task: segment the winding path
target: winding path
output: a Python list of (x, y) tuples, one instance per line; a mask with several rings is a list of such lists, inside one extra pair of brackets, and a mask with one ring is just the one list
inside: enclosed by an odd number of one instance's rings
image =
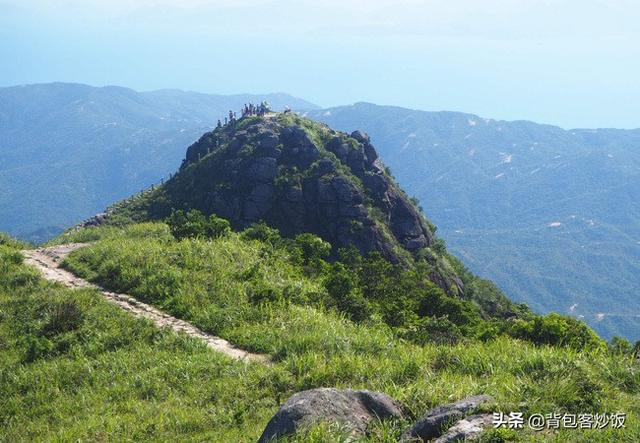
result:
[(68, 254), (75, 250), (90, 245), (85, 243), (74, 243), (44, 248), (23, 251), (26, 263), (37, 268), (47, 280), (60, 283), (67, 287), (75, 289), (84, 288), (91, 288), (96, 289), (108, 300), (134, 316), (148, 319), (161, 328), (167, 327), (177, 332), (181, 332), (191, 337), (204, 341), (209, 348), (222, 353), (234, 359), (242, 361), (252, 361), (268, 364), (269, 360), (266, 355), (256, 354), (240, 349), (223, 339), (203, 332), (190, 323), (167, 314), (126, 294), (120, 294), (108, 291), (103, 288), (76, 276), (70, 272), (60, 268), (60, 264)]

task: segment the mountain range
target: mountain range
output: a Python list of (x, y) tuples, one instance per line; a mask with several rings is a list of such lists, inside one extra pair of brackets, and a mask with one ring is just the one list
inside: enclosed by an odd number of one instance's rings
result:
[(172, 90), (141, 92), (114, 86), (98, 88), (80, 84), (54, 83), (0, 88), (0, 215), (0, 230), (36, 242), (46, 240), (71, 225), (102, 210), (108, 204), (149, 186), (176, 169), (182, 157), (184, 148), (223, 118), (229, 109), (239, 109), (244, 103), (268, 100), (276, 110), (289, 106), (295, 109), (313, 109), (315, 105), (285, 94), (248, 95), (214, 95)]
[(640, 237), (639, 211), (640, 131), (607, 129), (591, 130), (569, 130), (522, 121), (504, 122), (456, 112), (427, 112), (364, 103), (321, 110), (314, 104), (282, 94), (258, 96), (218, 96), (172, 90), (141, 93), (118, 87), (95, 88), (83, 85), (55, 84), (0, 88), (0, 229), (33, 241), (44, 241), (66, 227), (100, 211), (110, 203), (156, 183), (178, 167), (185, 147), (215, 125), (216, 120), (245, 102), (267, 100), (277, 109), (290, 108), (309, 111), (305, 115), (350, 133), (358, 129), (365, 131), (401, 185), (420, 202), (425, 212), (439, 228), (438, 236), (446, 240), (450, 250), (477, 274), (494, 280), (512, 299), (527, 302), (534, 310), (545, 312), (553, 310), (582, 317), (603, 336), (622, 335), (634, 340), (640, 337), (640, 302), (636, 299), (640, 280)]
[(603, 337), (621, 334), (636, 339), (640, 336), (640, 202), (640, 130), (596, 129), (565, 129), (526, 121), (499, 121), (456, 112), (427, 112), (363, 103), (353, 105), (311, 112), (311, 116), (343, 130), (362, 129), (370, 134), (385, 161), (408, 192), (418, 198), (426, 212), (440, 229), (439, 234), (446, 239), (452, 251), (478, 274), (492, 279), (515, 300), (525, 301), (536, 311), (552, 310), (584, 317)]

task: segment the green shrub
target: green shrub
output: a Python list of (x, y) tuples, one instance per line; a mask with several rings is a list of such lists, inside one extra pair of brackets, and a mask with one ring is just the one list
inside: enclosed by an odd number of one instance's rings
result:
[(207, 220), (205, 227), (205, 236), (209, 238), (217, 238), (228, 234), (231, 230), (230, 224), (227, 220), (222, 218), (215, 215), (210, 215)]
[(417, 273), (403, 268), (399, 265), (393, 265), (376, 252), (371, 254), (364, 260), (356, 261), (357, 265), (355, 272), (358, 277), (365, 299), (370, 302), (386, 324), (397, 327), (410, 323), (416, 316), (416, 310), (417, 302), (424, 287), (425, 279)]
[(609, 349), (612, 353), (620, 355), (625, 355), (633, 353), (633, 347), (629, 341), (624, 338), (617, 336), (613, 336), (609, 343)]
[(449, 321), (459, 326), (474, 326), (481, 321), (480, 315), (474, 305), (469, 302), (447, 296), (440, 288), (433, 285), (423, 293), (420, 302), (418, 313), (420, 317), (447, 317)]
[(338, 251), (339, 262), (343, 263), (346, 266), (351, 269), (359, 269), (363, 262), (363, 258), (358, 249), (353, 246), (349, 246), (348, 248), (340, 248)]
[(302, 267), (306, 275), (311, 276), (318, 276), (325, 272), (327, 264), (324, 259), (329, 257), (332, 248), (330, 244), (314, 234), (305, 233), (297, 235), (294, 239), (284, 239), (280, 244), (282, 248), (288, 250), (291, 259), (294, 264)]
[(171, 232), (176, 239), (191, 238), (216, 238), (228, 234), (231, 229), (228, 221), (212, 214), (208, 218), (198, 210), (190, 210), (186, 213), (182, 210), (174, 210), (166, 220)]
[(331, 252), (331, 245), (314, 234), (304, 233), (305, 234), (300, 234), (295, 237), (295, 244), (297, 248), (299, 248), (302, 253), (302, 258), (304, 266), (312, 265), (329, 256)]
[(354, 321), (365, 321), (371, 314), (371, 308), (369, 304), (358, 287), (355, 277), (342, 263), (335, 263), (332, 267), (329, 275), (325, 282), (325, 287), (330, 298), (330, 305), (337, 308), (339, 311), (344, 312)]
[(447, 252), (445, 240), (441, 238), (437, 238), (431, 246), (431, 249), (437, 254), (441, 256), (445, 255)]
[(501, 321), (492, 320), (488, 320), (483, 322), (477, 326), (476, 331), (476, 338), (482, 341), (487, 341), (495, 339), (504, 332), (504, 323)]
[(382, 257), (381, 253), (375, 252), (368, 255), (357, 271), (360, 283), (365, 297), (369, 300), (374, 300), (382, 302), (394, 298), (399, 295), (400, 284), (399, 280), (400, 274), (400, 269)]
[(425, 317), (418, 320), (404, 333), (404, 337), (420, 345), (424, 345), (428, 343), (445, 344), (455, 344), (461, 339), (463, 335), (459, 327), (448, 319), (445, 315), (442, 317)]
[(23, 343), (25, 350), (23, 358), (23, 362), (27, 363), (31, 363), (37, 360), (54, 354), (53, 343), (52, 341), (45, 337), (41, 337), (30, 335), (23, 338)]
[(7, 246), (14, 249), (23, 249), (27, 247), (29, 246), (27, 244), (16, 239), (15, 239), (7, 234), (2, 232), (0, 232), (0, 246)]
[(275, 303), (283, 301), (283, 292), (277, 288), (267, 285), (264, 281), (259, 281), (252, 284), (248, 285), (246, 290), (248, 298), (251, 302), (256, 304), (267, 303)]
[(22, 255), (19, 251), (12, 247), (8, 245), (4, 244), (0, 244), (0, 254), (2, 257), (2, 264), (8, 268), (18, 264), (22, 263), (23, 259)]
[(577, 349), (602, 349), (605, 345), (603, 341), (583, 322), (576, 319), (555, 313), (552, 313), (545, 316), (537, 316), (531, 320), (517, 320), (509, 323), (507, 331), (511, 336), (527, 340), (537, 344), (543, 344), (567, 346)]
[(519, 437), (518, 433), (515, 429), (503, 428), (495, 428), (489, 429), (482, 433), (477, 443), (504, 443), (514, 441), (518, 441)]
[(263, 222), (259, 222), (261, 223), (254, 224), (244, 230), (241, 234), (243, 238), (250, 240), (258, 240), (262, 242), (270, 244), (274, 246), (282, 239), (278, 230), (270, 227)]

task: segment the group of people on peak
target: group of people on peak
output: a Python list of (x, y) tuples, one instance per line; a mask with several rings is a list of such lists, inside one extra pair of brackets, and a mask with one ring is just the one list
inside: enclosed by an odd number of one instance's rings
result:
[[(241, 118), (252, 116), (263, 116), (271, 111), (271, 107), (267, 101), (263, 101), (258, 105), (254, 105), (253, 103), (245, 104), (241, 111)], [(228, 117), (224, 117), (224, 125), (236, 123), (237, 119), (237, 115), (235, 111), (229, 110)], [(219, 128), (223, 126), (222, 121), (218, 118), (217, 127)]]
[(263, 101), (260, 105), (255, 105), (251, 103), (245, 104), (242, 113), (242, 117), (253, 116), (257, 115), (258, 116), (262, 116), (271, 111), (271, 107), (267, 101)]

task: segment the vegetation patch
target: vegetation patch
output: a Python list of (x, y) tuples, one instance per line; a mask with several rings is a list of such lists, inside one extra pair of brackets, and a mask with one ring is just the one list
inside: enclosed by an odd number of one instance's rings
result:
[[(355, 322), (341, 309), (323, 305), (328, 294), (322, 269), (307, 268), (302, 257), (294, 258), (274, 231), (258, 225), (242, 234), (231, 234), (212, 239), (194, 238), (175, 239), (165, 224), (132, 225), (119, 231), (99, 227), (97, 244), (74, 252), (67, 264), (82, 273), (92, 271), (94, 278), (175, 313), (245, 348), (268, 352), (277, 363), (270, 367), (235, 362), (208, 349), (196, 341), (158, 329), (121, 311), (92, 290), (69, 290), (42, 281), (33, 270), (23, 265), (17, 248), (0, 245), (0, 426), (4, 441), (99, 440), (162, 440), (255, 441), (278, 406), (296, 391), (328, 385), (382, 391), (405, 403), (411, 417), (418, 417), (433, 406), (473, 394), (485, 393), (495, 397), (497, 411), (550, 412), (586, 412), (625, 411), (628, 415), (626, 430), (568, 430), (542, 433), (490, 431), (486, 441), (636, 441), (640, 438), (637, 364), (629, 353), (599, 348), (594, 349), (532, 343), (502, 335), (484, 341), (464, 336), (454, 344), (428, 340), (404, 340), (390, 325), (374, 318)], [(376, 422), (365, 441), (396, 442), (407, 422)], [(292, 441), (341, 441), (343, 430), (331, 424), (318, 424)], [(376, 297), (385, 291), (372, 281), (372, 285), (351, 287), (368, 299), (376, 318)], [(379, 264), (358, 264), (374, 276)], [(354, 270), (346, 252), (341, 265)], [(307, 263), (313, 263), (314, 253), (306, 254)]]

